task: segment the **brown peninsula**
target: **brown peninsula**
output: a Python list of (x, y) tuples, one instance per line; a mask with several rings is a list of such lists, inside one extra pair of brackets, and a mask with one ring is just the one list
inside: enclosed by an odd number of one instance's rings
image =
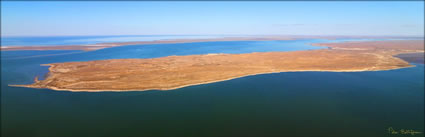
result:
[(82, 62), (73, 62), (46, 64), (50, 66), (48, 75), (45, 79), (40, 81), (35, 78), (35, 83), (28, 85), (11, 85), (14, 86), (37, 88), (46, 88), (56, 90), (97, 92), (95, 91), (132, 91), (155, 90), (166, 90), (179, 88), (191, 85), (201, 84), (227, 80), (250, 75), (280, 72), (307, 71), (321, 71), (344, 72), (389, 70), (413, 66), (407, 62), (393, 56), (404, 53), (411, 53), (424, 52), (424, 40), (400, 40), (396, 41), (381, 41), (359, 42), (333, 43), (313, 44), (317, 46), (323, 46), (330, 47), (327, 49), (287, 52), (271, 52), (240, 54), (215, 54), (180, 56), (172, 56), (149, 59), (117, 59)]

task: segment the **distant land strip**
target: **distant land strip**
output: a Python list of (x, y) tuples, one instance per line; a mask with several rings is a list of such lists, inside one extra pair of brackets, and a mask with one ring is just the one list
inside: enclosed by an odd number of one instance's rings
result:
[(218, 38), (196, 39), (169, 39), (149, 41), (122, 42), (97, 43), (96, 44), (74, 45), (63, 45), (41, 46), (43, 45), (37, 46), (18, 46), (2, 45), (0, 50), (4, 51), (21, 50), (75, 50), (90, 51), (119, 46), (136, 45), (159, 44), (172, 44), (183, 43), (204, 42), (227, 41), (261, 41), (284, 40), (307, 39), (327, 39), (350, 38), (380, 38), (384, 39), (385, 38), (389, 39), (394, 38), (394, 39), (401, 38), (399, 39), (408, 38), (420, 38), (418, 37), (406, 37), (384, 36), (253, 36), (249, 37), (228, 37)]
[(166, 90), (174, 89), (188, 86), (222, 81), (252, 75), (283, 72), (314, 71), (345, 72), (374, 71), (397, 69), (408, 67), (413, 67), (407, 62), (394, 56), (407, 53), (424, 53), (424, 40), (390, 40), (388, 41), (348, 42), (338, 43), (324, 43), (312, 44), (316, 46), (325, 46), (330, 48), (324, 49), (303, 51), (281, 52), (269, 52), (238, 54), (212, 54), (202, 55), (172, 56), (148, 59), (116, 59), (81, 62), (72, 62), (44, 64), (50, 66), (48, 76), (43, 80), (38, 80), (36, 77), (33, 84), (25, 85), (10, 85), (10, 86), (34, 88), (45, 88), (55, 90), (59, 90), (79, 92), (125, 91)]

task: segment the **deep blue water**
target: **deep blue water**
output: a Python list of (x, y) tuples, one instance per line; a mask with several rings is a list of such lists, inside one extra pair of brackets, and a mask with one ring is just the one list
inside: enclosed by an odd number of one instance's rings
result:
[(73, 51), (1, 51), (1, 112), (2, 136), (20, 136), (24, 137), (37, 136), (88, 136), (92, 137), (99, 136), (307, 136), (346, 136), (361, 137), (394, 136), (387, 133), (387, 128), (392, 127), (396, 129), (413, 129), (424, 133), (424, 64), (418, 64), (414, 67), (387, 71), (365, 72), (290, 72), (249, 76), (221, 82), (193, 86), (166, 91), (122, 92), (107, 92), (97, 93), (54, 91), (46, 89), (36, 89), (12, 87), (6, 85), (11, 84), (30, 84), (35, 76), (44, 76), (47, 72), (47, 68), (39, 65), (47, 63), (125, 58), (151, 58), (175, 55), (183, 55), (217, 53), (243, 53), (277, 51), (312, 50), (324, 47), (314, 47), (304, 43), (330, 42), (326, 40), (313, 40), (276, 41), (200, 42), (196, 43), (123, 46), (87, 52)]

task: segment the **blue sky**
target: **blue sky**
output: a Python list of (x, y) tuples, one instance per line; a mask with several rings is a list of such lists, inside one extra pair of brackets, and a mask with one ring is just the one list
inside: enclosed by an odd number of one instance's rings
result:
[(338, 35), (387, 35), (424, 36), (424, 1), (408, 2), (396, 2), (392, 1), (382, 2), (333, 2), (329, 1), (315, 2), (237, 2), (118, 2), (108, 2), (102, 1), (92, 2), (75, 1), (77, 2), (1, 2), (1, 30), (2, 36), (57, 36), (80, 35), (218, 35)]

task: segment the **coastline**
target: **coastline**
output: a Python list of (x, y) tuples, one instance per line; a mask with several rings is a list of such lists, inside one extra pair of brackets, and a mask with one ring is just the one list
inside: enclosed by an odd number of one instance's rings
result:
[[(192, 65), (214, 62), (230, 61), (236, 57), (240, 59), (247, 58), (244, 60), (232, 60), (237, 62), (241, 61), (250, 67), (264, 67), (261, 65), (248, 63), (256, 60), (259, 61), (279, 61), (279, 59), (272, 60), (276, 57), (292, 58), (303, 60), (303, 57), (308, 57), (305, 59), (316, 59), (325, 56), (325, 60), (319, 60), (319, 62), (325, 62), (334, 61), (334, 64), (330, 63), (330, 67), (319, 63), (319, 67), (314, 65), (314, 61), (311, 69), (305, 69), (305, 65), (301, 65), (297, 70), (297, 61), (292, 62), (290, 68), (275, 68), (255, 70), (250, 70), (253, 72), (237, 74), (237, 76), (227, 77), (217, 77), (210, 80), (204, 80), (194, 79), (193, 83), (179, 84), (167, 87), (166, 81), (164, 87), (138, 88), (136, 87), (125, 89), (110, 88), (104, 87), (97, 89), (86, 89), (64, 88), (60, 86), (51, 86), (50, 82), (42, 83), (48, 80), (37, 81), (33, 84), (27, 85), (10, 85), (8, 86), (34, 88), (45, 88), (60, 91), (83, 92), (121, 92), (126, 91), (171, 90), (196, 85), (212, 83), (230, 80), (243, 77), (264, 74), (288, 72), (352, 72), (375, 71), (381, 71), (398, 69), (410, 67), (415, 67), (406, 61), (395, 56), (400, 54), (411, 53), (423, 53), (423, 41), (413, 40), (409, 41), (382, 41), (360, 42), (356, 42), (354, 47), (350, 46), (353, 42), (341, 43), (312, 44), (316, 46), (328, 46), (332, 48), (324, 49), (305, 51), (279, 52), (250, 53), (242, 54), (225, 54), (176, 56), (172, 56), (149, 59), (116, 59), (96, 61), (59, 63), (49, 64), (41, 64), (44, 66), (49, 66), (49, 77), (55, 77), (55, 73), (66, 74), (61, 77), (71, 78), (65, 75), (70, 71), (82, 71), (81, 74), (86, 72), (80, 69), (76, 69), (76, 66), (84, 66), (92, 64), (108, 65), (115, 66), (125, 66), (129, 63), (131, 64), (139, 61), (143, 64), (152, 62), (147, 68), (142, 66), (138, 69), (154, 69), (160, 72), (164, 69), (172, 69), (166, 66), (160, 66), (167, 62), (191, 59), (199, 60), (202, 62), (193, 62), (189, 61)], [(170, 77), (168, 75), (141, 73), (141, 76), (151, 75), (161, 77)], [(347, 58), (340, 60), (336, 59), (337, 62), (341, 60), (341, 63), (335, 63), (335, 59), (330, 58), (326, 59), (326, 57), (333, 57), (338, 58), (338, 56)], [(186, 75), (188, 72), (183, 67), (181, 72), (177, 71), (172, 73)], [(108, 74), (108, 69), (101, 69), (100, 72)], [(354, 62), (346, 62), (347, 59), (353, 61), (357, 60), (357, 64)], [(352, 69), (348, 63), (355, 63)], [(414, 46), (405, 46), (407, 42), (409, 44), (414, 44)], [(135, 70), (131, 66), (125, 70)], [(110, 78), (106, 77), (100, 80), (107, 80)], [(367, 48), (363, 50), (356, 50), (359, 48)], [(338, 69), (339, 65), (346, 66)], [(88, 75), (83, 77), (91, 77), (90, 72)], [(344, 46), (346, 48), (333, 48)], [(228, 64), (229, 65), (238, 65), (233, 63)], [(362, 64), (363, 67), (355, 66)], [(243, 71), (244, 66), (240, 67)], [(118, 73), (111, 76), (117, 75), (120, 77)], [(217, 65), (226, 65), (226, 63)], [(135, 71), (141, 71), (136, 68)], [(227, 72), (227, 69), (221, 72)], [(373, 45), (371, 46), (363, 46), (365, 45)], [(208, 66), (210, 70), (212, 66)], [(222, 59), (217, 60), (217, 57)], [(194, 76), (199, 76), (199, 73)], [(131, 84), (132, 81), (127, 81)], [(151, 67), (158, 65), (158, 67)], [(90, 85), (91, 83), (85, 83)], [(125, 64), (120, 64), (122, 62)]]
[[(145, 89), (141, 89), (121, 90), (112, 89), (94, 90), (84, 90), (66, 89), (62, 89), (54, 87), (38, 88), (39, 89), (48, 89), (57, 91), (61, 91), (80, 92), (126, 92), (145, 91), (153, 90), (164, 91), (173, 90), (186, 87), (213, 83), (226, 81), (235, 79), (240, 78), (251, 76), (267, 74), (281, 73), (290, 72), (339, 72), (357, 72), (376, 71), (383, 71), (400, 69), (412, 67), (415, 67), (415, 65), (411, 65), (411, 66), (387, 69), (377, 70), (360, 69), (358, 70), (341, 70), (337, 71), (333, 70), (307, 70), (287, 71), (283, 71), (269, 72), (261, 73), (246, 75), (220, 80), (204, 82), (179, 86), (178, 87), (168, 88), (159, 88)], [(7, 86), (17, 87), (34, 88), (34, 87), (23, 85), (9, 85)], [(47, 65), (42, 65), (45, 66), (51, 65), (49, 64)]]

